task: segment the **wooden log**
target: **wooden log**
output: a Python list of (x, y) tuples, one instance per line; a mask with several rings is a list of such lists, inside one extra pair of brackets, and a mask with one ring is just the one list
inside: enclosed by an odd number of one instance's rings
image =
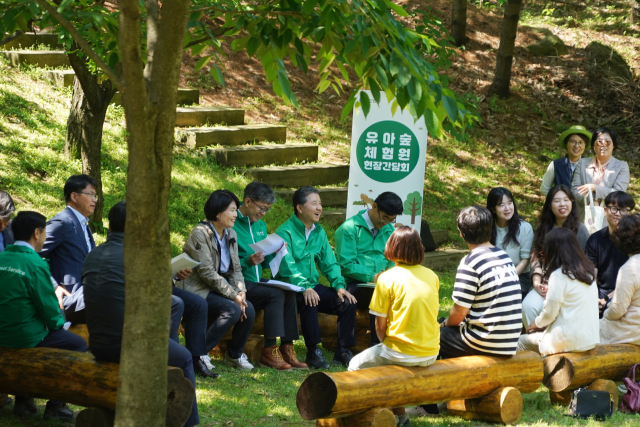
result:
[[(606, 391), (611, 394), (614, 402), (614, 412), (617, 410), (619, 402), (619, 392), (614, 381), (602, 379), (598, 379), (591, 383), (587, 388), (587, 390), (598, 391)], [(565, 390), (561, 392), (557, 392), (549, 391), (551, 404), (558, 404), (564, 406), (569, 406), (574, 390)]]
[(543, 360), (544, 370), (543, 384), (551, 391), (558, 392), (580, 388), (591, 383), (597, 379), (620, 380), (626, 376), (630, 367), (640, 359), (640, 346), (628, 344), (618, 344), (614, 345), (599, 345), (590, 351), (579, 353), (565, 353), (548, 356)]
[(7, 394), (0, 393), (0, 409), (7, 405), (8, 401), (8, 397), (9, 398)]
[(89, 345), (89, 333), (88, 328), (86, 324), (72, 324), (69, 329), (69, 332), (71, 332), (82, 337), (85, 341), (88, 347)]
[[(250, 335), (244, 348), (244, 352), (247, 356), (250, 362), (255, 365), (259, 362), (262, 350), (264, 346), (265, 341), (263, 336), (253, 334)], [(228, 340), (223, 339), (220, 342), (209, 354), (211, 356), (224, 357), (226, 352), (228, 348)]]
[(94, 407), (85, 409), (78, 413), (75, 423), (75, 427), (114, 427), (115, 412), (106, 408)]
[(402, 407), (421, 404), (436, 403), (452, 400), (472, 399), (485, 396), (501, 387), (515, 387), (523, 393), (533, 392), (540, 386), (543, 374), (542, 361), (539, 355), (532, 351), (519, 352), (513, 357), (479, 356), (471, 356), (437, 361), (429, 367), (405, 367), (390, 365), (349, 372), (318, 372), (307, 377), (298, 391), (296, 401), (299, 412), (304, 419), (334, 418), (360, 413), (375, 407)]
[(447, 408), (450, 415), (457, 416), (469, 420), (483, 420), (497, 423), (510, 424), (516, 423), (521, 417), (523, 406), (523, 400), (522, 395), (518, 389), (511, 387), (504, 387), (496, 390), (485, 397), (476, 399), (458, 400), (451, 401), (447, 403)]
[(318, 419), (316, 422), (316, 427), (396, 427), (396, 421), (395, 416), (391, 410), (383, 408), (374, 408), (362, 413), (340, 418), (336, 418)]

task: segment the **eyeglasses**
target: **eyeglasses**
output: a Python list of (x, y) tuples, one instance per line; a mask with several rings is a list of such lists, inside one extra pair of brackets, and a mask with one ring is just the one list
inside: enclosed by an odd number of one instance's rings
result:
[(83, 194), (87, 195), (94, 200), (96, 200), (98, 199), (98, 195), (96, 193), (90, 192), (89, 193), (85, 192), (76, 192), (79, 194)]
[(568, 143), (569, 144), (577, 146), (584, 146), (585, 144), (586, 143), (582, 140), (580, 139), (576, 140), (569, 140)]
[(597, 138), (596, 143), (598, 146), (607, 147), (611, 145), (612, 143), (612, 141), (611, 140), (603, 139), (598, 139)]
[(266, 208), (261, 206), (257, 203), (251, 199), (249, 198), (250, 201), (259, 208), (261, 213), (265, 214), (272, 208)]
[(607, 206), (607, 207), (610, 211), (613, 214), (628, 215), (631, 211), (631, 209), (625, 208), (626, 209), (621, 209), (617, 207), (613, 206)]
[(387, 219), (383, 219), (381, 216), (380, 211), (378, 211), (379, 218), (380, 220), (379, 222), (384, 224), (393, 223), (395, 224), (396, 223), (396, 219), (395, 217), (392, 219), (391, 220)]

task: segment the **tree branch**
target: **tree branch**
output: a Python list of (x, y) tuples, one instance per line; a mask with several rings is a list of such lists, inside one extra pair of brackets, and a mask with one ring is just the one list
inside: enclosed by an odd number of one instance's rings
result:
[(0, 46), (2, 46), (10, 42), (24, 34), (22, 31), (18, 30), (14, 33), (14, 34), (5, 38), (0, 41)]
[(190, 13), (207, 11), (211, 10), (219, 12), (237, 14), (268, 14), (288, 16), (294, 16), (301, 17), (304, 15), (300, 12), (288, 11), (251, 11), (229, 10), (220, 8), (211, 6), (213, 7), (206, 7), (194, 10), (190, 10)]
[[(206, 36), (195, 40), (193, 40), (187, 44), (184, 48), (185, 49), (189, 48), (193, 46), (208, 40), (210, 40), (210, 37)], [(218, 28), (211, 32), (215, 37), (219, 37), (223, 35), (227, 30), (227, 29), (222, 28)]]
[(91, 47), (84, 38), (80, 35), (78, 31), (72, 23), (59, 14), (54, 6), (46, 0), (34, 0), (38, 3), (43, 6), (52, 17), (69, 32), (77, 44), (89, 58), (91, 58), (119, 90), (123, 90), (123, 84), (119, 77), (116, 74), (102, 59)]

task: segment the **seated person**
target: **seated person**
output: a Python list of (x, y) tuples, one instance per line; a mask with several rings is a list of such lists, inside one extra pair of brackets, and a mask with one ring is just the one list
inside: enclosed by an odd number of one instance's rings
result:
[(629, 254), (630, 258), (619, 270), (616, 285), (610, 305), (604, 312), (603, 317), (600, 321), (600, 344), (631, 344), (640, 345), (640, 214), (626, 215), (621, 218), (616, 229), (611, 235), (622, 253)]
[[(428, 366), (436, 360), (439, 350), (439, 326), (437, 320), (439, 304), (439, 279), (431, 270), (420, 265), (424, 258), (424, 249), (419, 235), (414, 228), (403, 226), (394, 231), (387, 242), (384, 254), (386, 258), (393, 261), (395, 266), (379, 276), (370, 305), (370, 313), (375, 316), (375, 332), (381, 343), (367, 349), (352, 358), (349, 367), (350, 371), (385, 365), (416, 366)], [(407, 416), (402, 408), (394, 408), (394, 412), (399, 418), (398, 425), (409, 425)]]
[(589, 260), (595, 265), (597, 277), (599, 307), (601, 316), (613, 295), (620, 267), (630, 258), (618, 248), (611, 238), (612, 233), (616, 230), (619, 220), (630, 212), (635, 206), (635, 202), (632, 196), (622, 191), (615, 191), (608, 194), (605, 199), (605, 216), (608, 226), (592, 234), (587, 242), (585, 252)]
[(241, 369), (250, 370), (254, 368), (243, 351), (253, 327), (255, 316), (254, 306), (247, 299), (247, 290), (238, 255), (237, 235), (233, 228), (240, 203), (236, 195), (227, 190), (216, 190), (210, 196), (205, 204), (204, 211), (206, 220), (199, 223), (191, 232), (182, 251), (200, 263), (186, 279), (177, 283), (178, 287), (198, 295), (207, 301), (209, 325), (206, 337), (206, 349), (209, 353), (220, 341), (229, 330), (233, 327), (232, 336), (224, 360), (225, 364)]
[[(385, 258), (384, 254), (387, 241), (394, 230), (395, 217), (403, 213), (404, 207), (401, 198), (392, 192), (383, 192), (376, 198), (371, 208), (363, 210), (346, 221), (338, 228), (335, 234), (335, 253), (337, 261), (340, 266), (342, 275), (349, 284), (376, 282), (381, 273), (393, 267), (394, 263)], [(358, 294), (361, 304), (366, 304), (370, 301), (372, 292), (371, 288), (364, 288)], [(375, 330), (375, 316), (370, 314), (371, 345), (379, 344)]]
[(8, 193), (0, 190), (0, 253), (9, 245), (14, 243), (14, 239), (10, 225), (11, 217), (16, 209), (12, 199)]
[(540, 261), (543, 257), (545, 251), (544, 242), (549, 231), (556, 228), (567, 228), (575, 234), (578, 240), (580, 249), (584, 251), (589, 235), (587, 228), (579, 221), (577, 204), (568, 187), (560, 184), (552, 188), (548, 194), (541, 212), (539, 223), (534, 234), (531, 257), (531, 279), (534, 292), (529, 292), (523, 301), (523, 323), (525, 328), (541, 313), (548, 287), (543, 280), (543, 272)]
[(546, 196), (551, 188), (555, 185), (564, 185), (571, 188), (574, 173), (585, 150), (587, 145), (592, 137), (591, 132), (587, 131), (585, 127), (578, 125), (574, 125), (562, 133), (559, 137), (558, 141), (560, 145), (568, 154), (555, 160), (550, 163), (543, 177), (540, 189), (543, 195)]
[[(86, 311), (87, 326), (89, 331), (91, 344), (90, 350), (97, 360), (116, 363), (120, 363), (120, 358), (125, 310), (124, 243), (124, 233), (126, 218), (126, 203), (122, 201), (113, 206), (108, 214), (110, 232), (107, 237), (107, 241), (97, 247), (87, 255), (82, 274)], [(182, 368), (185, 377), (195, 386), (195, 378), (192, 358), (190, 352), (175, 341), (170, 339), (168, 351), (168, 366)], [(199, 424), (199, 418), (196, 398), (194, 393), (192, 410), (185, 426), (193, 426)]]
[[(356, 300), (346, 288), (346, 284), (324, 230), (318, 223), (323, 209), (318, 191), (314, 187), (306, 186), (297, 190), (293, 196), (294, 214), (275, 231), (285, 240), (290, 255), (284, 257), (276, 279), (302, 287), (306, 291), (297, 294), (297, 302), (303, 336), (307, 349), (307, 365), (316, 369), (329, 367), (317, 345), (321, 342), (318, 312), (338, 315), (337, 324), (338, 347), (335, 353), (333, 363), (347, 366), (353, 356), (349, 348), (355, 346), (355, 332)], [(328, 279), (331, 288), (320, 284), (316, 262), (321, 272)]]
[[(247, 290), (247, 298), (253, 305), (255, 310), (264, 310), (264, 326), (265, 346), (261, 354), (260, 365), (280, 370), (301, 369), (309, 368), (306, 364), (299, 361), (295, 352), (293, 341), (299, 339), (296, 299), (295, 292), (280, 289), (261, 284), (263, 268), (270, 269), (269, 262), (274, 258), (274, 254), (265, 257), (261, 251), (257, 253), (248, 245), (261, 241), (268, 236), (267, 227), (262, 218), (276, 201), (276, 196), (274, 192), (268, 185), (257, 182), (251, 182), (244, 190), (243, 202), (238, 210), (238, 216), (233, 227), (238, 237), (238, 253)], [(281, 348), (277, 347), (276, 338), (281, 337)]]
[[(64, 329), (64, 319), (61, 313), (48, 264), (36, 253), (41, 250), (46, 238), (46, 218), (37, 212), (21, 211), (12, 222), (12, 230), (16, 241), (0, 254), (0, 282), (3, 288), (0, 297), (0, 347), (13, 348), (27, 348), (42, 347), (84, 352), (88, 348), (83, 338)], [(63, 402), (47, 401), (44, 418), (56, 418), (68, 421), (73, 420), (74, 413)], [(32, 398), (16, 396), (13, 413), (19, 416), (35, 415), (39, 411)], [(30, 381), (26, 375), (24, 381)]]
[(521, 335), (518, 344), (518, 351), (530, 350), (545, 356), (558, 353), (571, 352), (583, 352), (594, 348), (599, 342), (597, 291), (595, 284), (595, 268), (580, 249), (575, 233), (562, 227), (549, 231), (545, 238), (545, 252), (542, 262), (544, 273), (543, 281), (549, 284), (543, 308), (539, 316), (534, 319), (526, 329), (526, 334)]

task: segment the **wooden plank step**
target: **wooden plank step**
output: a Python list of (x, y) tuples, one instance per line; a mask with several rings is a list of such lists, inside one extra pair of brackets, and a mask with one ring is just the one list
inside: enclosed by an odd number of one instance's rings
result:
[(51, 82), (56, 86), (61, 87), (71, 87), (74, 83), (75, 73), (73, 69), (69, 70), (50, 70), (45, 72), (45, 78)]
[(64, 48), (58, 44), (58, 35), (50, 33), (25, 33), (2, 46), (3, 48), (8, 50), (13, 49), (26, 49), (41, 45), (45, 45), (53, 49)]
[(343, 223), (345, 222), (346, 210), (344, 209), (323, 209), (320, 220), (323, 226), (329, 226), (337, 228)]
[(63, 67), (70, 67), (67, 55), (62, 51), (0, 51), (0, 55), (1, 55), (8, 59), (10, 63), (13, 67), (17, 67), (21, 64), (32, 65), (39, 67), (43, 67), (48, 66), (52, 68)]
[(424, 266), (434, 270), (442, 270), (453, 269), (457, 267), (463, 257), (469, 253), (469, 250), (453, 249), (447, 250), (438, 250), (431, 252), (425, 253), (425, 258), (422, 264)]
[[(178, 88), (177, 101), (177, 105), (184, 105), (199, 104), (199, 89)], [(117, 105), (122, 105), (121, 93), (116, 92), (113, 97), (111, 103)]]
[(317, 161), (318, 157), (318, 146), (314, 144), (283, 144), (279, 145), (256, 145), (235, 147), (213, 148), (207, 149), (207, 154), (215, 157), (216, 162), (224, 166), (230, 167), (237, 166), (259, 166), (275, 164), (289, 164), (299, 162), (310, 162)]
[[(344, 207), (347, 203), (347, 199), (348, 187), (326, 187), (324, 188), (318, 188), (323, 207)], [(295, 189), (283, 189), (281, 190), (276, 190), (277, 196), (291, 202)]]
[(349, 176), (349, 165), (335, 164), (317, 164), (313, 165), (275, 166), (269, 167), (255, 168), (240, 170), (240, 172), (256, 180), (267, 184), (273, 187), (291, 187), (296, 186), (300, 187), (309, 185), (314, 186), (328, 185), (340, 183), (347, 181)]
[(190, 148), (195, 148), (213, 145), (218, 145), (231, 146), (264, 141), (282, 143), (286, 142), (286, 126), (282, 125), (260, 124), (245, 124), (247, 125), (194, 128), (178, 129), (176, 139), (185, 144)]
[(229, 126), (241, 125), (244, 124), (244, 111), (243, 109), (220, 106), (201, 106), (197, 107), (177, 107), (176, 126), (182, 127), (195, 126), (202, 126), (208, 124), (225, 124)]
[(448, 242), (448, 231), (446, 230), (434, 229), (430, 229), (431, 233), (434, 240), (435, 244), (439, 247), (445, 243)]

